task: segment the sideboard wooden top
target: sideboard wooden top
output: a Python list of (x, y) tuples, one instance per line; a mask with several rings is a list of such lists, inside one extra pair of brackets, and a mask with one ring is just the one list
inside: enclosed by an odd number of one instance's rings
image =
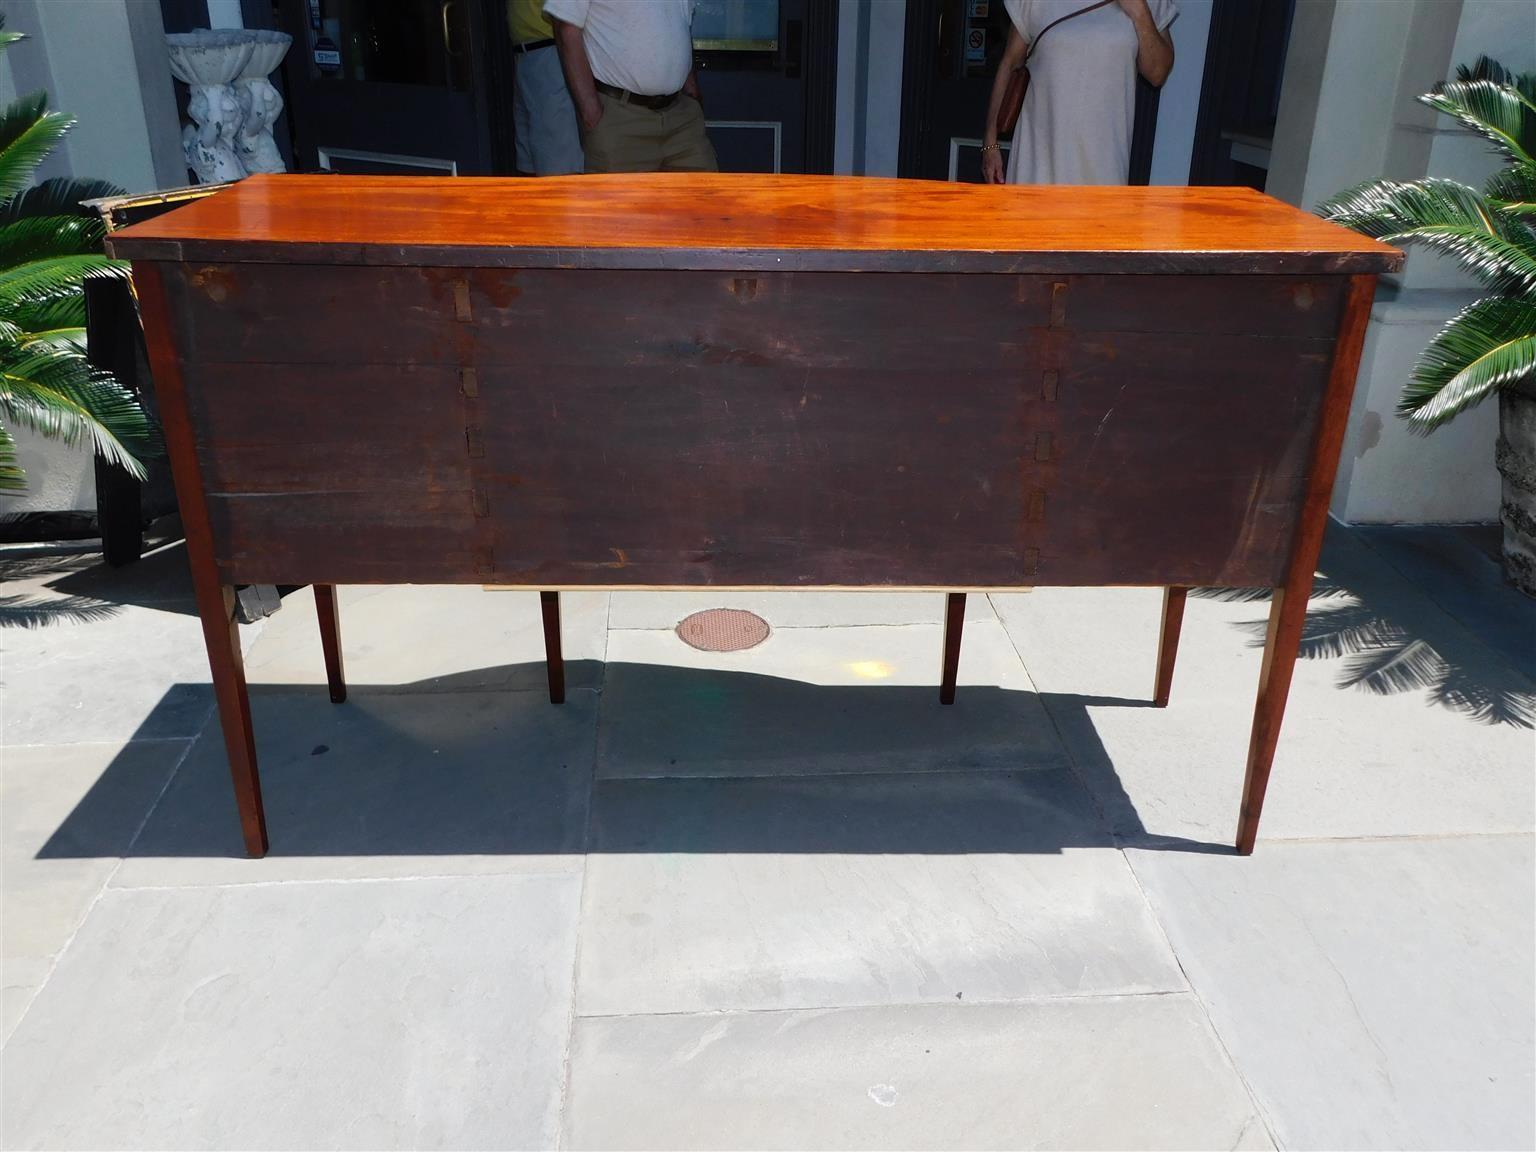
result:
[(1400, 268), (1401, 252), (1246, 188), (997, 186), (859, 177), (698, 174), (641, 174), (538, 178), (359, 177), (322, 175), (253, 176), (232, 187), (111, 235), (108, 250), (130, 259), (436, 266), (1042, 273), (1098, 272), (1375, 273)]

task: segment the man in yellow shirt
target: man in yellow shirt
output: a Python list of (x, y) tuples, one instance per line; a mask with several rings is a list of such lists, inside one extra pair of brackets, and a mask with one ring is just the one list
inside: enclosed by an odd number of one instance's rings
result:
[(557, 175), (583, 172), (584, 158), (575, 109), (565, 81), (551, 25), (543, 10), (545, 0), (507, 0), (508, 23), (516, 57), (514, 84), (514, 114), (517, 171), (532, 175)]

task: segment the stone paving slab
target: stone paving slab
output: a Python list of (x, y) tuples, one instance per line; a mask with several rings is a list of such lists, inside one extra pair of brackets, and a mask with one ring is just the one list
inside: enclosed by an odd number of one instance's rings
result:
[[(487, 591), (478, 586), (403, 585), (399, 586), (345, 586), (339, 589), (339, 619), (348, 683), (417, 692), (472, 689), (544, 689), (547, 684), (539, 596), (533, 592)], [(325, 673), (311, 587), (289, 594), (246, 659), (251, 683), (280, 684), (325, 684)], [(606, 593), (565, 593), (561, 595), (563, 645), (569, 688), (595, 687), (600, 683), (609, 601)]]
[(734, 776), (1064, 767), (1070, 762), (1006, 634), (997, 622), (984, 620), (966, 627), (956, 703), (945, 707), (938, 700), (943, 631), (942, 625), (783, 629), (747, 652), (717, 653), (696, 651), (668, 631), (618, 631), (610, 636), (597, 767), (599, 778)]
[(1186, 985), (1121, 853), (1112, 849), (1085, 793), (1068, 772), (1058, 770), (1012, 775), (930, 773), (785, 779), (598, 782), (583, 907), (578, 1002), (583, 1015), (753, 1010), (1182, 990)]
[(589, 1018), (576, 1021), (564, 1145), (581, 1149), (850, 1149), (1271, 1148), (1263, 1125), (1192, 995), (1080, 998), (1001, 1005), (928, 1005), (794, 1012)]
[(144, 741), (127, 744), (89, 744), (7, 749), (0, 761), (0, 918), (3, 922), (3, 947), (0, 952), (4, 989), (3, 1037), (9, 1036), (147, 816), (189, 746), (187, 741)]
[[(631, 591), (612, 593), (609, 627), (618, 630), (673, 629), (688, 614), (712, 608), (737, 608), (754, 612), (766, 619), (772, 628), (878, 626), (944, 622), (946, 596), (940, 592), (851, 591), (847, 592), (808, 591), (742, 591), (726, 589), (681, 592)], [(967, 597), (966, 621), (996, 620), (995, 614), (985, 594), (974, 594)]]
[(253, 713), (271, 850), (262, 861), (245, 859), (220, 729), (210, 722), (112, 882), (124, 887), (527, 871), (580, 872), (582, 861), (597, 704), (594, 692), (572, 692), (565, 705), (553, 706), (542, 692), (467, 692), (412, 695), (354, 690), (345, 704), (332, 705), (322, 687), (310, 690), (252, 691)]
[(1536, 1144), (1536, 1002), (1531, 975), (1536, 968), (1536, 882), (1530, 836), (1314, 843), (1262, 843), (1250, 859), (1131, 849), (1129, 858), (1189, 978), (1282, 1146), (1296, 1148), (1529, 1148)]
[[(1530, 831), (1536, 806), (1531, 763), (1536, 737), (1520, 718), (1533, 686), (1431, 603), (1387, 579), (1387, 590), (1360, 597), (1331, 582), (1312, 602), (1305, 655), (1297, 664), (1261, 827), (1262, 838), (1383, 836)], [(1079, 769), (1119, 834), (1133, 841), (1148, 835), (1227, 844), (1235, 834), (1267, 603), (1193, 594), (1188, 603), (1171, 702), (1167, 709), (1148, 708), (1162, 601), (1158, 589), (1041, 589), (1027, 596), (997, 595), (993, 600)], [(1475, 716), (1476, 700), (1502, 699), (1505, 719), (1495, 723)]]
[(3, 1143), (6, 1148), (57, 1147), (233, 1149), (550, 1148), (556, 1140), (580, 879), (563, 875), (110, 891), (101, 899), (4, 1051)]
[[(4, 699), (0, 741), (7, 746), (195, 737), (212, 709), (213, 696), (200, 622), (195, 615), (162, 607), (95, 604), (49, 615), (37, 627), (0, 627), (0, 669)], [(260, 627), (241, 627), (242, 646), (250, 647)]]
[[(555, 1143), (578, 930), (584, 933), (564, 1143), (624, 1147), (1268, 1147), (1535, 1147), (1532, 710), (1536, 604), (1500, 592), (1486, 557), (1454, 552), (1458, 532), (1331, 532), (1257, 855), (1247, 861), (1220, 854), (1235, 821), (1266, 603), (1250, 593), (1200, 591), (1192, 598), (1172, 708), (1149, 708), (1160, 593), (1156, 590), (1043, 590), (970, 599), (958, 704), (938, 707), (939, 594), (697, 594), (698, 606), (758, 606), (776, 630), (764, 647), (731, 657), (694, 653), (670, 632), (695, 593), (565, 596), (570, 703), (547, 704), (536, 599), (475, 588), (342, 589), (351, 702), (328, 703), (309, 592), (241, 636), (259, 681), (253, 695), (274, 847), (266, 861), (244, 860), (217, 725), (174, 767), (212, 711), (206, 666), (178, 547), (115, 571), (78, 556), (0, 565), (3, 757), (5, 1027), (3, 1147), (549, 1147)], [(1455, 839), (1318, 840), (1447, 833)], [(1126, 863), (1100, 812), (1133, 848)]]

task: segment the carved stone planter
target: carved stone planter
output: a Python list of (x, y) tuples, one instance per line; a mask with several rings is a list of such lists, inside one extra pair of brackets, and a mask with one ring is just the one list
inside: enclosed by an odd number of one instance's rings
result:
[(254, 45), (233, 32), (203, 30), (166, 36), (172, 73), (191, 88), (188, 112), (194, 123), (184, 127), (182, 141), (188, 163), (201, 183), (216, 183), (239, 179), (248, 173), (236, 153), (235, 139), (242, 119), (238, 96), (232, 84), (249, 61)]
[(1503, 481), (1500, 516), (1503, 526), (1503, 558), (1506, 578), (1528, 595), (1536, 596), (1536, 387), (1528, 384), (1499, 392), (1500, 432), (1496, 449), (1496, 461)]
[(183, 130), (183, 146), (188, 163), (201, 183), (216, 183), (238, 180), (253, 171), (278, 172), (286, 170), (270, 130), (283, 105), (281, 98), (267, 78), (292, 44), (289, 34), (264, 30), (202, 30), (166, 36), (172, 73), (192, 89), (187, 112), (194, 122)]
[(243, 120), (237, 138), (237, 152), (248, 173), (274, 173), (287, 171), (274, 139), (272, 128), (283, 108), (282, 98), (268, 78), (280, 63), (291, 45), (292, 37), (286, 33), (268, 30), (250, 30), (242, 34), (253, 39), (253, 51), (236, 84)]

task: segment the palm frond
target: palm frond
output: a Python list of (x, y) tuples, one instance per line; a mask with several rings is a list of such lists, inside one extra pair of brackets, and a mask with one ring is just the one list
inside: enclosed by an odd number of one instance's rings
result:
[(38, 306), (65, 297), (79, 297), (82, 280), (88, 275), (126, 276), (126, 266), (103, 255), (89, 254), (37, 259), (15, 267), (0, 269), (0, 315), (28, 328), (34, 326), (23, 317)]
[(93, 368), (81, 354), (47, 347), (0, 355), (0, 415), (13, 425), (25, 427), (75, 446), (90, 440), (99, 453), (141, 479), (146, 473), (129, 445), (142, 446), (151, 442), (151, 430), (146, 415), (135, 397), (109, 374)]
[(47, 297), (27, 302), (3, 318), (24, 336), (28, 332), (42, 332), (62, 328), (81, 327), (87, 322), (83, 292), (53, 297)]
[(1482, 54), (1472, 66), (1458, 65), (1455, 78), (1460, 81), (1489, 81), (1496, 84), (1512, 86), (1522, 99), (1536, 108), (1536, 73), (1514, 73), (1497, 61)]
[(75, 123), (72, 118), (61, 113), (46, 112), (47, 93), (40, 91), (20, 98), (0, 109), (0, 199), (9, 198), (29, 186), (36, 167), (57, 144)]
[[(84, 350), (85, 305), (81, 282), (88, 276), (126, 276), (127, 265), (108, 259), (101, 250), (104, 222), (79, 208), (79, 201), (120, 192), (109, 182), (58, 178), (30, 187), (36, 167), (75, 123), (69, 116), (48, 112), (46, 94), (38, 91), (0, 107), (0, 418), (11, 427), (0, 424), (0, 490), (23, 490), (25, 482), (11, 428), (24, 427), (75, 446), (89, 441), (98, 453), (141, 479), (146, 475), (133, 449), (153, 450), (154, 430), (138, 399), (107, 373), (91, 367)], [(0, 50), (24, 37), (0, 31)]]
[(53, 177), (35, 186), (24, 190), (0, 204), (0, 226), (15, 220), (35, 216), (60, 216), (81, 214), (81, 201), (123, 194), (123, 189), (110, 181), (61, 177)]
[(1516, 163), (1503, 168), (1490, 177), (1484, 186), (1484, 196), (1495, 208), (1504, 212), (1528, 216), (1536, 213), (1536, 164)]
[(1497, 292), (1536, 291), (1536, 232), (1515, 216), (1501, 212), (1474, 188), (1450, 180), (1432, 177), (1410, 183), (1384, 180), (1369, 182), (1343, 192), (1320, 205), (1317, 211), (1324, 217), (1389, 243), (1417, 243), (1455, 258), (1471, 274)]
[(83, 325), (46, 330), (25, 332), (14, 342), (17, 347), (30, 349), (46, 347), (77, 352), (82, 355), (87, 354), (86, 331)]
[(1487, 79), (1458, 80), (1439, 83), (1431, 92), (1418, 98), (1421, 102), (1454, 119), (1464, 127), (1492, 142), (1496, 149), (1515, 161), (1530, 161), (1536, 158), (1536, 110), (1513, 85), (1497, 83)]
[(23, 217), (9, 222), (0, 222), (0, 268), (8, 268), (46, 258), (74, 255), (101, 254), (106, 227), (101, 219), (84, 216), (59, 215)]
[(1398, 410), (1416, 430), (1429, 431), (1481, 401), (1498, 389), (1536, 378), (1536, 301), (1493, 297), (1474, 302), (1447, 323), (1421, 355), (1402, 394)]

